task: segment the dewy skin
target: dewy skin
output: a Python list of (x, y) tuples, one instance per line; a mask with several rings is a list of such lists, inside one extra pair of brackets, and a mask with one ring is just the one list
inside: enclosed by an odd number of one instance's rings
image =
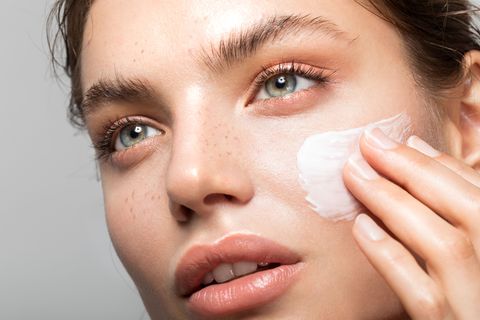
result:
[(344, 185), (342, 176), (343, 168), (351, 155), (356, 154), (361, 157), (359, 146), (359, 141), (362, 134), (366, 129), (377, 127), (381, 129), (390, 137), (400, 142), (405, 142), (411, 132), (411, 122), (408, 114), (403, 113), (399, 115), (360, 127), (343, 131), (332, 131), (313, 135), (307, 138), (299, 150), (297, 157), (297, 164), (299, 171), (299, 179), (303, 188), (307, 193), (306, 199), (314, 211), (324, 218), (335, 221), (346, 220), (352, 220), (363, 208), (359, 202), (351, 195)]

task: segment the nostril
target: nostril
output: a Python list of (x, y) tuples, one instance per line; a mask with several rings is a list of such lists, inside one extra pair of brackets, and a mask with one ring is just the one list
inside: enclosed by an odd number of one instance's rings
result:
[(183, 215), (188, 222), (191, 218), (191, 217), (194, 213), (194, 211), (187, 207), (183, 206), (181, 206), (181, 210)]
[(234, 200), (235, 199), (234, 196), (233, 196), (226, 194), (211, 194), (207, 196), (206, 196), (204, 200), (204, 203), (207, 205), (212, 205), (221, 202), (226, 201), (230, 202)]
[(194, 214), (194, 211), (187, 207), (183, 205), (171, 202), (169, 204), (169, 208), (171, 213), (175, 218), (177, 221), (181, 223), (188, 222), (193, 214)]

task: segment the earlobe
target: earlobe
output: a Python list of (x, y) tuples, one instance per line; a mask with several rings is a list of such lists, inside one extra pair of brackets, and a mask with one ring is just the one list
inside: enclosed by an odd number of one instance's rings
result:
[(462, 137), (462, 158), (468, 165), (480, 171), (480, 51), (472, 51), (467, 54), (464, 61), (464, 64), (466, 72), (466, 79), (464, 96), (461, 104), (459, 129)]

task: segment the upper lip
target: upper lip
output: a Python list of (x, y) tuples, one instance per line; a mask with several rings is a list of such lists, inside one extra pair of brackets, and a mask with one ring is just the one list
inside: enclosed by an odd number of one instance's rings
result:
[(195, 292), (200, 287), (202, 280), (208, 272), (212, 271), (219, 265), (223, 263), (234, 263), (244, 261), (263, 263), (274, 263), (284, 265), (294, 264), (300, 261), (300, 256), (289, 249), (271, 240), (254, 235), (234, 234), (223, 238), (211, 245), (196, 245), (192, 247), (183, 255), (178, 264), (175, 273), (175, 285), (180, 296), (188, 296)]

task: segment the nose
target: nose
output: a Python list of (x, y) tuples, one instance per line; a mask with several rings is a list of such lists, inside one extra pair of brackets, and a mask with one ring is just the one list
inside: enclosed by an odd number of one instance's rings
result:
[(238, 151), (238, 146), (233, 142), (237, 142), (232, 135), (232, 129), (225, 126), (225, 119), (216, 121), (211, 117), (202, 121), (197, 117), (190, 115), (190, 117), (185, 117), (183, 123), (176, 125), (174, 132), (171, 156), (166, 177), (166, 190), (169, 197), (171, 213), (178, 221), (185, 221), (193, 215), (205, 216), (226, 205), (239, 205), (247, 203), (253, 197), (254, 189), (250, 177), (241, 161)]

